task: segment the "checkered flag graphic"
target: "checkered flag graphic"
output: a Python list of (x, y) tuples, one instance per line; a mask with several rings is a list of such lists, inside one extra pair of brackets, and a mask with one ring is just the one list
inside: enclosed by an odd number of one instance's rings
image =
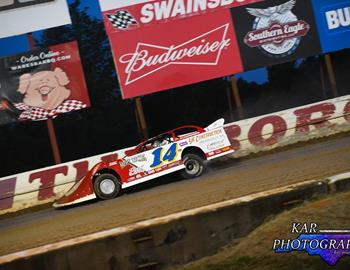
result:
[(123, 29), (127, 29), (129, 25), (137, 25), (137, 22), (130, 13), (126, 10), (119, 10), (114, 14), (107, 14), (107, 16), (114, 28)]

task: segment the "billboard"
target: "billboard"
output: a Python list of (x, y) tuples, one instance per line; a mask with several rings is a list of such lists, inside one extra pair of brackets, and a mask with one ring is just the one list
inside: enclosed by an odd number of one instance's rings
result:
[(301, 58), (321, 53), (320, 45), (310, 0), (267, 0), (261, 2), (242, 7), (235, 8), (231, 9), (232, 18), (236, 28), (237, 37), (244, 69), (248, 70), (295, 60)]
[(16, 121), (33, 120), (31, 121), (43, 120), (55, 117), (60, 114), (88, 107), (90, 103), (79, 55), (78, 47), (76, 41), (52, 46), (45, 49), (35, 50), (0, 59), (0, 125)]
[(0, 38), (8, 37), (22, 34), (63, 25), (70, 24), (71, 20), (66, 0), (2, 0), (0, 3), (0, 20), (1, 24), (0, 31)]
[(135, 29), (146, 26), (153, 25), (156, 23), (164, 22), (168, 22), (172, 20), (206, 13), (216, 11), (221, 9), (234, 7), (262, 1), (264, 0), (152, 0), (99, 0), (107, 33), (110, 34), (122, 31)]
[[(123, 98), (129, 98), (164, 90), (262, 67), (288, 62), (318, 54), (322, 52), (312, 4), (312, 0), (156, 0), (152, 1), (142, 0), (100, 0), (106, 29), (110, 40)], [(208, 49), (213, 44), (218, 44), (215, 50)], [(181, 59), (176, 58), (176, 53), (180, 53)], [(200, 47), (206, 48), (201, 51)]]
[(350, 0), (340, 0), (336, 1), (332, 0), (313, 0), (314, 13), (316, 18), (319, 35), (323, 52), (327, 53), (328, 52), (339, 50), (350, 47)]
[(196, 16), (180, 20), (176, 20), (163, 24), (158, 24), (151, 27), (140, 28), (136, 30), (115, 34), (109, 36), (122, 92), (124, 98), (130, 98), (176, 87), (224, 76), (243, 71), (233, 25), (230, 16), (230, 10), (226, 9), (202, 16)]

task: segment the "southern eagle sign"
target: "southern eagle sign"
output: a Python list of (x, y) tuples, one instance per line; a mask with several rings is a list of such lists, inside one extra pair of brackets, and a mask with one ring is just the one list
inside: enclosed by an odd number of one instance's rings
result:
[(268, 0), (261, 2), (246, 6), (231, 9), (232, 18), (236, 27), (237, 38), (245, 70), (287, 62), (297, 59), (320, 53), (320, 46), (316, 26), (314, 21), (312, 8), (309, 0)]

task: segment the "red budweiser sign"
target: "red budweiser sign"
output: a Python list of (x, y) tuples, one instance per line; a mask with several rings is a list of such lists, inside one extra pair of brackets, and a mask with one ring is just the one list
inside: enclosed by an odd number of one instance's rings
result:
[(192, 39), (184, 42), (178, 45), (172, 45), (168, 47), (161, 46), (154, 44), (139, 43), (136, 48), (135, 52), (122, 55), (119, 59), (119, 62), (127, 65), (124, 71), (128, 75), (125, 84), (127, 85), (169, 66), (170, 65), (217, 65), (220, 59), (221, 51), (230, 46), (231, 39), (226, 37), (229, 24), (227, 23)]
[(244, 41), (248, 46), (253, 47), (261, 46), (261, 45), (274, 43), (277, 44), (281, 44), (286, 40), (304, 36), (307, 34), (310, 28), (309, 24), (301, 20), (290, 22), (285, 24), (281, 24), (277, 22), (271, 24), (270, 27), (258, 29), (253, 31), (248, 32), (244, 39)]
[(171, 22), (150, 28), (146, 28), (110, 36), (121, 86), (124, 98), (129, 98), (214, 78), (243, 71), (232, 23), (229, 18), (230, 14), (227, 10), (205, 16), (200, 16)]

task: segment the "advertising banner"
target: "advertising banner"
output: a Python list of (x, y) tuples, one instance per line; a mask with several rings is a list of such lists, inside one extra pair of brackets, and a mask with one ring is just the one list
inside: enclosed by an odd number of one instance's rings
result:
[(4, 58), (0, 58), (0, 125), (16, 121), (32, 120), (33, 121), (53, 118), (60, 114), (88, 107), (90, 103), (79, 55), (78, 47), (76, 41), (52, 46), (48, 47), (50, 48), (31, 51), (13, 56)]
[(262, 2), (231, 9), (232, 18), (235, 26), (243, 64), (245, 70), (287, 62), (313, 55), (321, 53), (321, 49), (310, 0), (267, 0)]
[(110, 35), (110, 39), (120, 84), (122, 90), (123, 98), (130, 98), (197, 82), (241, 72), (243, 71), (233, 25), (230, 16), (230, 11), (227, 9), (210, 14), (172, 21), (166, 24), (162, 24), (117, 34)]
[(264, 0), (155, 0), (151, 1), (139, 0), (99, 0), (107, 33), (111, 34), (123, 31), (135, 29), (146, 26), (153, 25), (156, 23), (164, 22), (168, 22), (172, 20), (215, 11), (222, 9), (245, 5)]
[(0, 31), (0, 38), (8, 37), (22, 34), (44, 29), (70, 24), (71, 24), (71, 20), (66, 0), (0, 0), (0, 20), (1, 24)]
[(350, 47), (350, 0), (313, 0), (314, 11), (321, 43), (322, 49), (324, 53), (339, 50)]

